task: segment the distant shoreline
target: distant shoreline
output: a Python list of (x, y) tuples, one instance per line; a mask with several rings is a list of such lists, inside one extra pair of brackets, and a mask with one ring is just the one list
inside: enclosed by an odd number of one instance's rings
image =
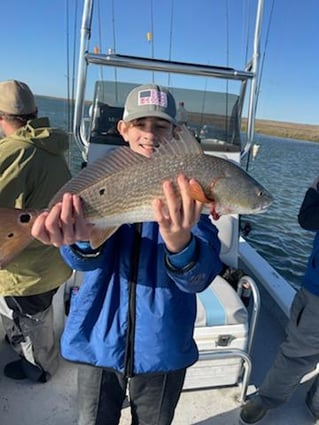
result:
[[(268, 120), (263, 120), (257, 119), (255, 123), (255, 133), (258, 134), (271, 135), (271, 136), (294, 139), (309, 141), (319, 142), (319, 125), (315, 125), (283, 122)], [(242, 127), (244, 130), (247, 122), (247, 119), (243, 119), (243, 125)]]
[[(278, 137), (308, 141), (319, 142), (319, 125), (304, 124), (298, 123), (293, 123), (277, 121), (260, 119), (256, 119), (255, 124), (255, 134), (261, 134), (273, 136)], [(67, 101), (67, 99), (59, 97), (40, 95), (36, 95), (36, 97), (46, 98), (64, 101)], [(247, 123), (247, 119), (243, 117), (242, 124), (242, 130), (245, 130)], [(91, 103), (88, 100), (87, 103)]]

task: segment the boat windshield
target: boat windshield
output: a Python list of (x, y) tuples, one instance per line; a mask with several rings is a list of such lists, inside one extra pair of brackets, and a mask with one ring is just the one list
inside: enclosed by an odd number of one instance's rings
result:
[[(169, 87), (175, 98), (177, 107), (183, 103), (186, 112), (184, 117), (188, 127), (193, 133), (197, 140), (205, 145), (205, 149), (209, 149), (223, 151), (240, 151), (241, 144), (240, 121), (239, 111), (240, 111), (238, 95), (216, 91), (188, 89)], [(90, 143), (107, 144), (117, 145), (122, 144), (122, 140), (117, 133), (116, 128), (117, 121), (122, 118), (123, 111), (125, 100), (128, 94), (137, 84), (104, 80), (95, 82), (95, 87), (93, 101), (90, 111), (90, 126), (89, 139)]]

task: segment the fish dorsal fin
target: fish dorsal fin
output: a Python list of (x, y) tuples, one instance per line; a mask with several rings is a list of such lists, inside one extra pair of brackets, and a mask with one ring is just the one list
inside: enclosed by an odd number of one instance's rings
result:
[(72, 179), (61, 188), (53, 198), (49, 204), (49, 208), (61, 200), (64, 193), (68, 192), (76, 194), (84, 190), (109, 176), (123, 171), (135, 165), (148, 164), (152, 162), (156, 163), (157, 159), (165, 155), (172, 157), (188, 155), (202, 155), (203, 153), (200, 145), (194, 137), (184, 125), (177, 133), (177, 139), (173, 138), (169, 140), (162, 141), (151, 157), (149, 158), (139, 154), (124, 146), (120, 147), (108, 152), (104, 156), (89, 164)]
[(68, 192), (76, 194), (96, 183), (100, 180), (107, 178), (107, 177), (123, 170), (135, 164), (140, 164), (149, 160), (148, 158), (138, 154), (125, 146), (120, 147), (112, 150), (105, 154), (100, 158), (89, 164), (84, 168), (73, 178), (62, 187), (56, 194), (50, 202), (49, 208), (61, 200), (64, 193)]
[(168, 140), (163, 143), (161, 143), (152, 156), (152, 159), (155, 160), (158, 156), (167, 155), (172, 156), (193, 155), (203, 155), (203, 151), (199, 143), (187, 128), (184, 124), (183, 126), (179, 127), (179, 131), (177, 131), (177, 138), (175, 139)]

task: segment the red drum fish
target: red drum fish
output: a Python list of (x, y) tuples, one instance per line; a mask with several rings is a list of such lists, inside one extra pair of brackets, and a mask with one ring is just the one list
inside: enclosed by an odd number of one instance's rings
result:
[[(159, 145), (151, 157), (145, 157), (124, 146), (115, 149), (96, 161), (89, 164), (61, 188), (51, 201), (48, 208), (61, 201), (64, 193), (78, 194), (82, 201), (84, 216), (93, 225), (90, 240), (92, 247), (97, 247), (111, 235), (120, 226), (125, 223), (145, 222), (155, 220), (151, 202), (157, 198), (163, 198), (162, 184), (166, 179), (175, 182), (176, 193), (179, 194), (176, 178), (180, 173), (196, 181), (190, 185), (190, 196), (204, 204), (204, 210), (216, 219), (223, 214), (254, 214), (264, 211), (272, 202), (272, 195), (259, 183), (238, 165), (229, 160), (204, 153), (199, 143), (184, 126), (175, 138)], [(39, 211), (0, 208), (1, 227), (0, 232), (0, 266), (3, 267), (32, 240), (31, 229)]]

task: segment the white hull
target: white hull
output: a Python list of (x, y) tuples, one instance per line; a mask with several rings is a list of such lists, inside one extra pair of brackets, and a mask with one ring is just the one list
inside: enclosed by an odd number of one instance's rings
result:
[[(223, 106), (222, 101), (232, 102), (221, 109), (232, 112), (221, 120), (220, 111), (214, 110), (205, 113), (213, 120), (212, 131), (218, 127), (218, 132), (202, 140), (203, 148), (210, 153), (225, 156), (238, 162), (250, 150), (253, 139), (258, 74), (259, 38), (263, 5), (263, 0), (256, 1), (257, 6), (254, 47), (250, 60), (243, 70), (235, 68), (176, 62), (120, 55), (110, 52), (103, 54), (87, 51), (90, 34), (89, 25), (93, 0), (85, 0), (80, 44), (78, 85), (75, 106), (74, 133), (84, 159), (90, 161), (100, 155), (111, 143), (104, 140), (109, 128), (97, 127), (103, 110), (99, 108), (101, 104), (109, 108), (112, 103), (107, 99), (95, 99), (91, 109), (92, 115), (89, 119), (83, 116), (87, 73), (87, 65), (99, 65), (109, 67), (127, 68), (140, 71), (152, 70), (153, 75), (160, 72), (200, 76), (211, 80), (216, 79), (243, 83), (238, 95), (213, 91), (204, 93), (205, 99), (210, 94), (215, 96), (216, 102), (211, 99), (210, 104)], [(256, 327), (253, 331), (252, 347), (246, 351), (253, 368), (246, 376), (248, 380), (246, 389), (245, 380), (239, 379), (239, 383), (202, 390), (183, 391), (177, 408), (173, 425), (239, 425), (239, 413), (241, 404), (247, 393), (253, 392), (261, 383), (275, 356), (279, 346), (285, 335), (284, 331), (290, 307), (295, 291), (238, 233), (238, 216), (231, 220), (221, 219), (221, 237), (223, 244), (223, 260), (228, 266), (242, 268), (256, 283), (260, 293), (261, 305)], [(61, 359), (60, 367), (56, 375), (46, 384), (33, 384), (28, 381), (14, 381), (5, 377), (1, 372), (5, 364), (15, 359), (16, 355), (4, 340), (3, 330), (0, 324), (0, 425), (76, 425), (77, 395), (76, 366)], [(271, 412), (261, 421), (259, 425), (310, 425), (314, 423), (304, 403), (305, 394), (310, 384), (308, 379), (297, 390), (290, 401), (281, 407)], [(250, 88), (246, 145), (240, 146), (240, 121), (247, 87)], [(64, 325), (63, 286), (55, 297), (56, 333), (60, 335)], [(129, 408), (124, 406), (120, 425), (130, 425)], [(117, 87), (117, 83), (100, 86), (100, 93), (110, 92)], [(202, 99), (203, 93), (189, 88), (183, 93)], [(200, 112), (197, 108), (193, 112), (199, 124)], [(123, 107), (123, 100), (116, 97), (116, 101)], [(229, 359), (225, 359), (223, 367), (227, 369)], [(118, 103), (114, 102), (113, 110), (119, 109)], [(212, 386), (217, 383), (212, 377)], [(175, 93), (179, 94), (178, 88), (174, 88)], [(247, 310), (252, 318), (251, 308)], [(113, 133), (112, 140), (116, 139)]]
[[(28, 381), (14, 381), (0, 374), (0, 399), (1, 425), (76, 425), (77, 406), (76, 397), (77, 390), (76, 373), (76, 365), (61, 359), (60, 367), (56, 375), (48, 382), (44, 384), (39, 383), (33, 384)], [(177, 408), (173, 425), (239, 425), (240, 398), (242, 389), (241, 384), (223, 387), (212, 388), (201, 390), (191, 390), (183, 391)], [(251, 357), (253, 366), (248, 389), (248, 394), (254, 391), (261, 382), (273, 360), (280, 342), (284, 336), (284, 325), (287, 318), (285, 314), (274, 302), (274, 298), (265, 291), (274, 289), (260, 286), (262, 302), (262, 306), (257, 326)], [(307, 380), (298, 389), (290, 401), (283, 406), (269, 413), (259, 424), (263, 425), (310, 425), (314, 423), (303, 401), (311, 381)], [(60, 334), (64, 324), (63, 291), (63, 286), (56, 295), (55, 304), (56, 332)], [(5, 341), (2, 327), (0, 327), (0, 371), (5, 364), (16, 356), (10, 347)], [(130, 425), (130, 415), (129, 408), (124, 406), (120, 425)], [(268, 274), (270, 270), (268, 264), (264, 271)], [(260, 270), (260, 263), (256, 262), (255, 266)], [(276, 275), (275, 271), (271, 270), (272, 274)]]

